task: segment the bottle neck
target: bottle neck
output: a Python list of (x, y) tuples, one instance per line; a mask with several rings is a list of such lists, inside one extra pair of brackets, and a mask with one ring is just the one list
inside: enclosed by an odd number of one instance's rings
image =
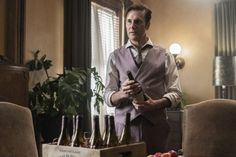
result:
[(83, 120), (82, 116), (78, 116), (78, 118), (79, 126), (78, 124), (79, 130), (82, 130), (83, 124)]
[(114, 117), (115, 116), (110, 116), (109, 118), (110, 128), (109, 126), (109, 131), (112, 132), (115, 130)]
[(109, 128), (108, 115), (105, 115), (105, 130), (107, 133)]
[(61, 132), (59, 137), (57, 145), (65, 145), (69, 144), (69, 137), (67, 129), (68, 120), (66, 116), (63, 115), (62, 118), (61, 128)]
[(64, 135), (67, 131), (67, 125), (68, 121), (67, 123), (68, 120), (66, 116), (62, 116), (62, 131)]
[(100, 132), (99, 121), (99, 117), (97, 116), (95, 117), (94, 118), (94, 132), (96, 137), (99, 136), (100, 136)]

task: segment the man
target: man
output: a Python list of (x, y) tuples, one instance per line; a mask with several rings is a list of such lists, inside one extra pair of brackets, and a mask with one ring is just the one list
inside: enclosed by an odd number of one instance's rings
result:
[[(166, 120), (165, 108), (177, 105), (181, 99), (181, 95), (182, 95), (179, 82), (179, 78), (177, 68), (173, 56), (163, 48), (153, 44), (146, 34), (146, 31), (149, 29), (151, 16), (151, 11), (143, 5), (134, 4), (126, 10), (126, 28), (129, 40), (124, 46), (114, 51), (109, 58), (107, 68), (107, 76), (105, 92), (105, 100), (108, 105), (115, 107), (115, 121), (117, 133), (119, 137), (125, 122), (125, 116), (127, 112), (131, 112), (131, 135), (134, 141), (134, 142), (145, 141), (147, 146), (147, 154), (153, 154), (158, 151), (164, 152), (169, 130), (169, 126)], [(131, 71), (134, 77), (134, 80), (128, 80), (127, 71)], [(139, 63), (140, 57), (142, 61)]]

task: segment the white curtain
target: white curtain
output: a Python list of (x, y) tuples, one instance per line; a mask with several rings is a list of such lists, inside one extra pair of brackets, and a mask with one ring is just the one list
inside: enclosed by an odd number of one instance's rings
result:
[[(91, 15), (92, 37), (92, 67), (95, 67), (102, 78), (105, 85), (106, 65), (107, 61), (110, 53), (116, 49), (119, 45), (119, 19), (116, 15), (115, 12), (107, 8), (101, 6), (95, 3), (92, 3)], [(114, 108), (109, 108), (105, 103), (100, 109), (100, 117), (101, 131), (103, 130), (104, 124), (104, 115), (106, 114), (110, 114), (114, 113)], [(94, 109), (92, 105), (92, 115), (97, 114), (98, 114)], [(92, 85), (93, 87), (93, 83), (92, 81)]]

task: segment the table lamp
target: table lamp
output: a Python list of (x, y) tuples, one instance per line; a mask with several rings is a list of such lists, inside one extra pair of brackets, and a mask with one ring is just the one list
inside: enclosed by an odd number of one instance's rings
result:
[(223, 89), (222, 90), (221, 94), (223, 98), (226, 98), (226, 87), (229, 86), (236, 86), (236, 56), (217, 56), (214, 58), (214, 62), (213, 81), (213, 85), (215, 86), (219, 86)]

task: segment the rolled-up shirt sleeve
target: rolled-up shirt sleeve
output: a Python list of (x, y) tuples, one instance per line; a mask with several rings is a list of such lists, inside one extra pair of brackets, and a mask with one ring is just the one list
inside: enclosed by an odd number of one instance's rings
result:
[(182, 91), (181, 89), (179, 77), (178, 70), (175, 63), (174, 57), (168, 52), (167, 51), (166, 55), (165, 70), (166, 68), (165, 77), (165, 93), (163, 97), (167, 98), (171, 102), (171, 106), (177, 106), (180, 101), (181, 101), (182, 97)]
[(111, 97), (113, 93), (118, 91), (120, 87), (119, 82), (119, 73), (115, 66), (115, 64), (114, 53), (111, 53), (108, 59), (107, 65), (106, 78), (105, 89), (104, 96), (105, 102), (108, 106), (113, 107), (113, 105), (111, 101)]

